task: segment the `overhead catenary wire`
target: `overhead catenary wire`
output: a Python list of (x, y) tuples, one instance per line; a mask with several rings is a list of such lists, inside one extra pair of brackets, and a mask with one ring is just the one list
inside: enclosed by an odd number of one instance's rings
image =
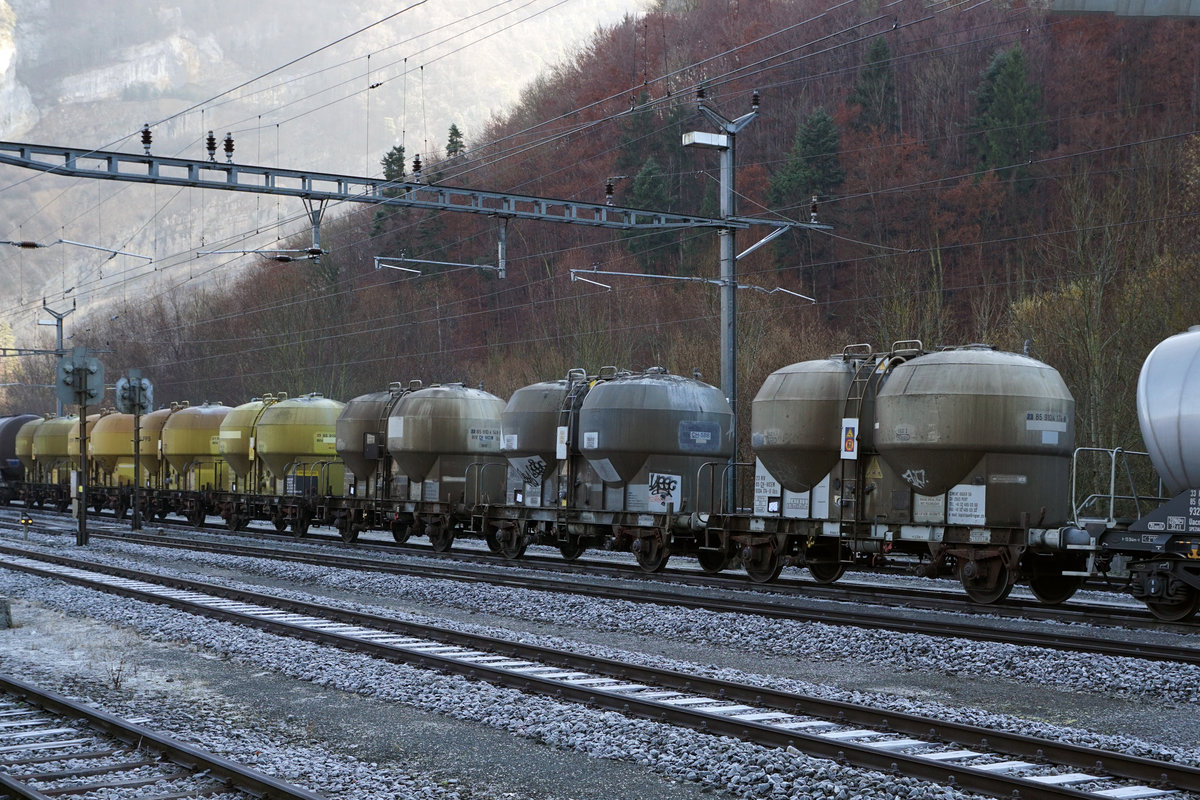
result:
[(943, 180), (944, 180), (944, 179), (943, 178)]
[[(406, 7), (387, 15), (304, 54), (297, 56), (282, 64), (261, 73), (202, 101), (196, 102), (182, 110), (161, 118), (150, 124), (151, 128), (179, 118), (193, 111), (200, 110), (216, 100), (324, 51), (424, 4), (428, 0), (415, 0)], [(96, 150), (106, 150), (114, 147), (136, 135), (140, 137), (141, 128), (96, 148)], [(0, 193), (37, 178), (42, 173), (35, 174), (0, 188)]]
[[(509, 348), (521, 346), (543, 345), (567, 339), (590, 336), (592, 332), (585, 330), (560, 330), (551, 335), (529, 336), (498, 341), (407, 352), (406, 357), (418, 359), (436, 356), (460, 356), (474, 352), (486, 352), (493, 348)], [(943, 292), (943, 287), (929, 288), (907, 287), (902, 290), (859, 297), (817, 302), (815, 306), (805, 302), (798, 302), (797, 308), (812, 308), (814, 314), (842, 305), (870, 300), (880, 301), (899, 296), (924, 295)], [(694, 330), (697, 323), (714, 322), (714, 316), (710, 313), (675, 319), (667, 323), (655, 320), (645, 320), (607, 328), (610, 335), (649, 330), (661, 330), (665, 325), (677, 326), (682, 330)], [(360, 357), (348, 359), (339, 353), (337, 360), (305, 366), (303, 370), (318, 375), (343, 367), (393, 362), (395, 358), (394, 354), (368, 355), (359, 349)], [(1030, 284), (1039, 280), (1034, 277), (990, 281), (986, 284), (965, 285), (957, 288), (968, 289), (990, 286), (997, 288)], [(259, 379), (275, 375), (294, 375), (295, 367), (282, 368), (238, 373), (242, 379)], [(176, 387), (199, 385), (208, 382), (206, 378), (178, 378), (164, 381), (162, 385)], [(781, 312), (779, 308), (761, 307), (740, 310), (740, 314), (747, 316), (759, 316)], [(413, 323), (398, 323), (394, 322), (380, 332), (404, 329)], [(629, 288), (625, 287), (614, 291), (632, 292), (648, 290), (652, 287)], [(531, 301), (530, 306), (552, 303), (552, 298)], [(460, 320), (490, 312), (478, 311), (455, 318)], [(598, 289), (590, 294), (605, 295), (607, 291)], [(283, 349), (284, 344), (261, 351)], [(321, 341), (333, 341), (338, 337), (331, 337)], [(146, 364), (141, 368), (151, 368), (156, 365)], [(1084, 273), (1075, 273), (1074, 277), (1082, 277)], [(1065, 277), (1073, 277), (1069, 272)]]
[[(279, 70), (284, 67), (277, 67), (276, 70), (269, 71), (268, 73), (263, 73), (266, 74), (270, 74), (271, 72), (275, 72)], [(294, 62), (299, 60), (300, 59), (295, 59), (293, 60), (288, 62), (288, 65), (294, 64)], [(217, 95), (217, 97), (219, 97), (225, 94), (229, 94), (229, 91), (233, 91), (234, 90), (229, 90), (226, 92), (222, 92), (222, 95)], [(192, 109), (197, 108), (203, 105), (198, 103), (196, 106), (193, 106)], [(313, 50), (312, 54), (313, 53), (319, 52), (320, 49), (326, 49), (324, 48), (318, 48), (318, 50)], [(278, 130), (280, 130), (281, 129), (276, 126), (276, 131), (278, 137)], [(192, 110), (190, 109), (185, 109), (185, 112), (181, 112), (178, 114), (182, 114), (186, 113), (186, 110)], [(390, 17), (383, 18), (387, 19), (396, 15), (392, 13)], [(558, 2), (558, 4), (553, 4), (556, 5), (562, 5), (562, 2)], [(342, 40), (336, 40), (341, 42), (344, 38), (348, 38), (346, 37), (342, 37)], [(362, 30), (366, 30), (366, 28), (362, 29), (360, 29), (359, 33)], [(300, 56), (300, 58), (305, 58), (305, 56)], [(204, 113), (202, 109), (202, 116), (203, 114)], [(174, 119), (172, 118), (165, 118), (168, 119)], [(379, 20), (380, 23), (383, 20)], [(368, 29), (371, 26), (367, 26)], [(203, 214), (203, 209), (202, 211), (202, 216)], [(530, 5), (528, 4), (523, 4), (526, 5)], [(398, 12), (396, 13), (400, 13), (402, 12)], [(330, 46), (326, 46), (324, 47), (328, 47)], [(288, 66), (284, 65), (282, 66)], [(202, 127), (204, 127), (203, 124)], [(418, 5), (420, 4), (415, 4)], [(413, 6), (408, 6), (411, 7)], [(251, 82), (246, 82), (249, 83)]]
[[(413, 323), (397, 320), (391, 315), (351, 323), (345, 322), (300, 330), (307, 342), (335, 341), (347, 335), (354, 335), (363, 325), (377, 333), (400, 330)], [(195, 345), (232, 344), (261, 340), (272, 336), (282, 339), (279, 343), (238, 349), (239, 355), (253, 355), (287, 347), (294, 342), (297, 331), (281, 331), (273, 334), (257, 333), (251, 338), (183, 340), (178, 343)], [(1010, 243), (1016, 241), (1055, 236), (1060, 236), (1101, 229), (1103, 225), (1085, 227), (1037, 233), (942, 246), (943, 252), (995, 243)], [(1163, 217), (1134, 219), (1123, 221), (1122, 225), (1136, 228), (1147, 224), (1169, 220), (1192, 220), (1200, 218), (1200, 211)], [(881, 298), (886, 295), (869, 295), (819, 302), (820, 307)], [(510, 305), (510, 309), (531, 308), (555, 301), (552, 297), (533, 299), (522, 305)], [(491, 313), (486, 308), (454, 314), (452, 318), (465, 322), (472, 317)], [(515, 292), (534, 288), (539, 284), (554, 280), (563, 280), (563, 275), (531, 282), (528, 286), (506, 290)], [(433, 305), (410, 309), (407, 314), (422, 317), (435, 309)], [(199, 357), (199, 361), (226, 358), (227, 354), (216, 353)], [(311, 303), (314, 298), (306, 297), (288, 304), (303, 305)], [(627, 286), (614, 288), (614, 292), (631, 292), (639, 289)], [(189, 328), (185, 325), (156, 331), (160, 333)], [(521, 344), (536, 340), (515, 339), (505, 345)], [(679, 324), (679, 320), (669, 322), (655, 321), (646, 325)], [(882, 253), (858, 259), (864, 261), (885, 257)], [(909, 252), (914, 255), (928, 252), (928, 248), (918, 248)], [(463, 299), (452, 305), (469, 304), (471, 300)], [(759, 273), (749, 272), (744, 276), (750, 278)], [(1039, 279), (1032, 277), (1022, 282), (1029, 283)], [(811, 266), (832, 266), (833, 262)], [(712, 314), (692, 320), (712, 318)], [(651, 286), (642, 286), (641, 290), (651, 290)], [(219, 318), (205, 322), (218, 322)]]

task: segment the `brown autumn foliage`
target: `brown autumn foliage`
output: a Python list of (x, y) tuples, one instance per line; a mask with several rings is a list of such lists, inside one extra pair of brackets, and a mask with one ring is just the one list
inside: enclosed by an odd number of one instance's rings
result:
[[(797, 130), (820, 108), (836, 121), (843, 179), (818, 209), (834, 232), (791, 235), (778, 258), (766, 247), (738, 264), (742, 282), (767, 289), (779, 286), (817, 297), (816, 305), (783, 293), (740, 292), (740, 409), (745, 410), (765, 375), (786, 363), (825, 355), (849, 343), (921, 338), (927, 346), (983, 341), (1033, 353), (1062, 370), (1079, 399), (1081, 443), (1139, 447), (1129, 390), (1141, 359), (1157, 339), (1200, 317), (1196, 294), (1171, 289), (1198, 272), (1196, 142), (1187, 133), (1200, 127), (1198, 24), (1187, 20), (1052, 15), (1024, 3), (939, 7), (914, 0), (886, 6), (864, 2), (831, 10), (811, 0), (775, 0), (731, 5), (723, 0), (663, 1), (647, 15), (598, 31), (590, 45), (528, 86), (519, 105), (492, 121), (461, 156), (426, 167), (426, 178), (496, 191), (603, 202), (605, 182), (613, 178), (617, 206), (661, 195), (668, 211), (716, 216), (717, 154), (681, 148), (682, 132), (713, 129), (695, 109), (696, 89), (705, 87), (708, 105), (731, 118), (748, 111), (753, 90), (762, 97), (758, 117), (737, 136), (739, 213), (807, 220), (807, 207), (766, 208), (767, 189), (788, 158)], [(495, 266), (498, 219), (473, 215), (366, 207), (325, 224), (321, 263), (265, 264), (218, 291), (159, 298), (122, 308), (117, 325), (93, 324), (98, 340), (112, 342), (111, 373), (136, 365), (156, 382), (158, 401), (219, 399), (234, 404), (266, 391), (321, 392), (344, 400), (396, 380), (465, 381), (503, 396), (528, 383), (560, 377), (570, 368), (662, 366), (719, 382), (718, 289), (716, 236), (705, 228), (645, 239), (582, 226), (509, 220), (507, 278), (485, 269), (426, 266), (422, 275), (372, 268), (376, 254)], [(1020, 46), (1043, 144), (995, 170), (981, 168), (977, 137), (981, 77), (996, 58)], [(850, 96), (867, 74), (867, 49), (879, 38), (887, 44), (893, 116), (871, 126)], [(587, 275), (612, 289), (570, 280), (571, 269), (686, 276), (693, 282)], [(760, 227), (738, 232), (739, 251), (766, 233)], [(652, 159), (660, 171), (642, 186), (634, 179)]]

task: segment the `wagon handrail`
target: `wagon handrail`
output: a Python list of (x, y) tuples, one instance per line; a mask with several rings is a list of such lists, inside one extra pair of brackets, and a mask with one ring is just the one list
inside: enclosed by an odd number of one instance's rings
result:
[[(466, 486), (470, 485), (470, 477), (473, 468), (478, 468), (476, 471), (476, 478), (474, 486), (474, 500), (475, 504), (479, 503), (481, 497), (484, 497), (484, 504), (490, 504), (490, 496), (485, 496), (482, 490), (482, 486), (484, 477), (488, 468), (502, 468), (507, 470), (507, 463), (475, 461), (468, 464), (464, 473), (464, 492)], [(464, 495), (463, 501), (466, 505), (466, 498)]]
[[(1098, 505), (1107, 504), (1104, 518), (1092, 517), (1087, 519), (1101, 519), (1108, 527), (1117, 526), (1116, 509), (1118, 501), (1132, 502), (1138, 517), (1144, 516), (1143, 503), (1161, 503), (1168, 499), (1164, 496), (1161, 477), (1158, 477), (1156, 495), (1152, 497), (1138, 491), (1129, 457), (1150, 459), (1148, 452), (1127, 450), (1123, 448), (1077, 447), (1072, 454), (1071, 485), (1072, 516), (1077, 526), (1082, 524), (1084, 510)], [(1107, 492), (1092, 492), (1080, 501), (1079, 496), (1080, 465), (1081, 457), (1089, 454), (1103, 455), (1108, 461), (1108, 481)], [(1122, 478), (1127, 487), (1127, 494), (1118, 492), (1118, 478)]]

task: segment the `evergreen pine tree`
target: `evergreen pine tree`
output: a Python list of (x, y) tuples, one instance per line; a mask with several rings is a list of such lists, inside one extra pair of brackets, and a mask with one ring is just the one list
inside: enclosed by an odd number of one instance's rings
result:
[[(845, 180), (845, 172), (840, 163), (840, 133), (831, 115), (823, 109), (817, 109), (798, 126), (791, 151), (784, 165), (769, 178), (766, 196), (768, 207), (792, 218), (802, 218), (813, 196), (824, 197), (832, 193)], [(790, 262), (797, 247), (803, 246), (815, 253), (817, 249), (809, 234), (792, 231), (777, 241), (775, 247), (776, 259), (781, 266)]]
[[(626, 203), (633, 208), (659, 212), (672, 210), (674, 200), (670, 191), (670, 183), (656, 159), (652, 155), (644, 163), (632, 181)], [(636, 257), (643, 270), (649, 271), (653, 264), (671, 254), (670, 245), (677, 239), (674, 232), (653, 232), (635, 229), (623, 233), (628, 251)]]
[(976, 115), (972, 121), (971, 146), (981, 168), (995, 170), (1002, 177), (1011, 179), (1018, 190), (1025, 191), (1029, 188), (1027, 163), (1031, 160), (1032, 154), (1046, 147), (1046, 134), (1041, 119), (1040, 103), (1041, 97), (1040, 87), (1030, 81), (1023, 52), (1019, 45), (1009, 50), (997, 53), (981, 76), (979, 87), (973, 94), (976, 102)]
[(865, 64), (860, 72), (849, 98), (849, 104), (860, 106), (862, 110), (854, 123), (855, 127), (861, 130), (876, 128), (891, 132), (899, 130), (899, 116), (894, 73), (890, 48), (885, 38), (877, 37), (871, 42), (866, 55)]
[(646, 92), (642, 92), (635, 105), (621, 121), (621, 137), (615, 165), (620, 172), (633, 175), (647, 159), (653, 155), (655, 126), (654, 113), (649, 104), (650, 98)]
[[(380, 162), (384, 179), (390, 182), (402, 182), (406, 179), (405, 148), (401, 145), (395, 145), (382, 158)], [(375, 213), (372, 220), (371, 235), (376, 236), (381, 234), (383, 229), (383, 221), (396, 213), (396, 209), (387, 209), (379, 208)], [(385, 187), (382, 192), (385, 197), (395, 197), (401, 195), (401, 190), (393, 187)]]
[(845, 173), (839, 158), (840, 134), (832, 117), (823, 109), (817, 109), (798, 127), (791, 151), (785, 164), (769, 178), (767, 193), (768, 206), (777, 210), (787, 210), (807, 205), (811, 196), (826, 196), (844, 181)]
[[(405, 148), (401, 145), (396, 145), (389, 150), (380, 161), (384, 179), (390, 182), (403, 182), (406, 178)], [(398, 194), (398, 190), (387, 188), (384, 192), (385, 196), (394, 196)]]
[(448, 158), (452, 158), (460, 154), (465, 151), (465, 146), (462, 133), (458, 128), (456, 124), (451, 124), (448, 134), (448, 139), (446, 149), (446, 154)]

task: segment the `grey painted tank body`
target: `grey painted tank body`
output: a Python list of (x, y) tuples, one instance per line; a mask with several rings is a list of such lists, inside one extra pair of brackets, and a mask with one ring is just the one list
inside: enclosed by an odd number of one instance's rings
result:
[(840, 431), (846, 400), (855, 372), (855, 363), (840, 359), (824, 359), (796, 363), (780, 369), (768, 376), (751, 404), (751, 441), (753, 450), (774, 478), (788, 491), (806, 491), (825, 477), (839, 461), (841, 448)]
[(1157, 345), (1146, 358), (1140, 373), (1137, 390), (1137, 412), (1143, 438), (1152, 462), (1168, 490), (1173, 494), (1200, 487), (1200, 326), (1194, 326), (1186, 332), (1168, 338)]
[(562, 408), (569, 386), (566, 380), (537, 383), (521, 388), (514, 392), (502, 413), (503, 436), (502, 449), (507, 457), (539, 456), (548, 463), (556, 460), (557, 432)]
[(714, 490), (719, 498), (724, 464), (732, 454), (732, 412), (721, 390), (706, 383), (652, 369), (644, 373), (624, 376), (593, 385), (580, 408), (578, 436), (579, 450), (590, 469), (578, 471), (591, 482), (575, 491), (575, 500), (593, 508), (616, 511), (685, 512), (713, 510)]
[(35, 415), (29, 414), (18, 415), (0, 418), (0, 472), (6, 480), (20, 480), (23, 476), (23, 466), (17, 452), (17, 435), (21, 428), (27, 423), (40, 418)]
[(388, 419), (387, 447), (399, 470), (412, 482), (425, 482), (422, 499), (431, 502), (502, 502), (504, 495), (506, 463), (500, 452), (502, 423), (500, 418), (505, 405), (502, 399), (482, 390), (466, 388), (459, 383), (430, 387), (407, 394), (394, 407)]
[[(967, 480), (985, 456), (1000, 466), (987, 476), (974, 476), (991, 484), (1013, 484), (1044, 495), (1045, 505), (1060, 505), (1066, 493), (1065, 478), (1050, 480), (1051, 474), (1069, 475), (1069, 460), (1074, 450), (1074, 400), (1058, 372), (1050, 366), (1025, 356), (974, 347), (925, 354), (895, 366), (878, 392), (875, 407), (875, 445), (882, 457), (917, 494), (936, 496)], [(1035, 512), (1038, 502), (1030, 501)]]
[(693, 379), (659, 372), (648, 372), (619, 378), (594, 386), (585, 399), (580, 412), (580, 450), (606, 482), (628, 482), (634, 479), (650, 456), (699, 456), (712, 461), (724, 461), (732, 455), (732, 411), (720, 389)]
[(536, 488), (540, 506), (554, 502), (558, 462), (558, 428), (562, 419), (562, 410), (570, 385), (567, 380), (536, 383), (519, 389), (511, 397), (502, 414), (502, 452), (510, 465), (509, 494), (519, 489), (525, 492), (527, 501), (534, 500), (528, 494)]
[(350, 400), (342, 410), (336, 421), (336, 451), (357, 481), (369, 481), (377, 469), (381, 455), (386, 452), (388, 417), (403, 393), (398, 384), (394, 384), (389, 390), (365, 394)]

